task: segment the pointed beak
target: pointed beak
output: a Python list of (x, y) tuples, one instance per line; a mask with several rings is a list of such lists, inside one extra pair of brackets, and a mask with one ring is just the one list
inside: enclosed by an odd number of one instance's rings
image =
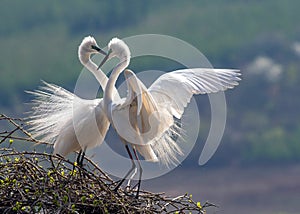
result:
[(99, 70), (105, 62), (109, 59), (110, 53), (110, 52), (107, 54), (106, 55), (98, 67), (97, 70)]
[(107, 53), (98, 47), (94, 45), (92, 45), (92, 49), (93, 49), (100, 53), (104, 55), (107, 55)]

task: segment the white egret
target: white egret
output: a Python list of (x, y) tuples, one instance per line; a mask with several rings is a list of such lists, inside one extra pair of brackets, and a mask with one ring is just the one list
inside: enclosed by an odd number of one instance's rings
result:
[(121, 40), (117, 38), (113, 38), (108, 45), (108, 53), (99, 66), (99, 68), (108, 60), (114, 57), (119, 58), (120, 62), (113, 70), (110, 76), (104, 91), (103, 104), (104, 110), (110, 122), (116, 130), (121, 139), (124, 144), (132, 162), (132, 166), (125, 176), (117, 186), (117, 190), (124, 181), (133, 171), (137, 169), (129, 148), (131, 146), (139, 167), (139, 179), (136, 197), (138, 197), (141, 182), (142, 170), (136, 150), (148, 161), (156, 162), (159, 161), (167, 165), (176, 161), (176, 155), (181, 153), (180, 148), (172, 137), (174, 124), (174, 117), (180, 119), (183, 113), (185, 108), (194, 94), (200, 94), (213, 93), (231, 88), (238, 84), (240, 74), (238, 70), (226, 69), (219, 69), (197, 68), (179, 70), (167, 73), (161, 76), (147, 89), (141, 81), (137, 78), (133, 72), (127, 69), (124, 71), (128, 89), (127, 97), (120, 100), (115, 100), (113, 96), (113, 90), (118, 77), (130, 63), (130, 51), (127, 45)]
[[(103, 103), (102, 99), (97, 99), (91, 100), (83, 99), (68, 91), (58, 86), (44, 82), (44, 86), (40, 89), (29, 93), (33, 94), (35, 97), (31, 114), (28, 118), (30, 126), (30, 130), (33, 134), (34, 137), (39, 137), (42, 141), (49, 142), (54, 144), (54, 154), (58, 154), (65, 156), (71, 152), (81, 150), (85, 151), (86, 148), (91, 148), (102, 143), (109, 128), (110, 123), (103, 111)], [(97, 70), (97, 66), (91, 59), (91, 54), (100, 53), (106, 55), (106, 53), (99, 48), (94, 38), (90, 36), (84, 38), (78, 49), (78, 56), (81, 63), (90, 71), (91, 71), (100, 84), (103, 90), (105, 89), (108, 79), (106, 75), (101, 70)], [(92, 122), (96, 120), (96, 125)], [(112, 90), (116, 93), (116, 89)]]

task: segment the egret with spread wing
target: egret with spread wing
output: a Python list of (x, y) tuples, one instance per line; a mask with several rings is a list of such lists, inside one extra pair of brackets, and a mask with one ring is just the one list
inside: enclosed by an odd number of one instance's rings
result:
[[(54, 144), (54, 154), (58, 154), (65, 156), (71, 152), (81, 150), (85, 151), (86, 148), (91, 148), (102, 143), (110, 126), (110, 123), (103, 111), (103, 99), (97, 99), (91, 100), (83, 99), (68, 91), (58, 86), (44, 82), (44, 86), (40, 89), (29, 93), (33, 94), (35, 97), (31, 114), (28, 118), (28, 122), (31, 126), (30, 130), (33, 134), (34, 137), (39, 137), (43, 141), (49, 142)], [(78, 49), (78, 56), (80, 61), (88, 70), (92, 72), (95, 77), (100, 84), (103, 90), (105, 89), (108, 79), (106, 75), (100, 70), (98, 70), (96, 65), (91, 59), (92, 54), (98, 53), (106, 55), (106, 53), (99, 48), (94, 38), (90, 36), (84, 38)], [(113, 92), (118, 98), (119, 96), (115, 88), (114, 87)]]
[[(226, 69), (219, 69), (197, 68), (179, 70), (167, 73), (161, 76), (147, 89), (131, 70), (126, 69), (130, 62), (130, 51), (127, 45), (121, 40), (117, 38), (113, 38), (108, 45), (108, 53), (99, 66), (99, 68), (108, 60), (116, 56), (120, 61), (113, 70), (110, 76), (104, 91), (103, 103), (104, 111), (124, 144), (132, 162), (132, 167), (117, 186), (117, 190), (124, 181), (133, 171), (137, 169), (131, 153), (129, 146), (131, 146), (138, 164), (139, 170), (139, 179), (136, 197), (138, 197), (141, 182), (142, 170), (137, 153), (138, 152), (148, 161), (156, 162), (160, 161), (164, 164), (168, 165), (177, 161), (176, 155), (182, 153), (180, 148), (172, 136), (174, 132), (173, 128), (175, 124), (174, 117), (180, 119), (183, 113), (185, 108), (194, 94), (199, 94), (214, 93), (235, 87), (238, 83), (240, 74), (238, 70)], [(113, 96), (113, 90), (118, 77), (123, 70), (124, 72), (128, 89), (127, 97), (120, 100), (115, 100)]]

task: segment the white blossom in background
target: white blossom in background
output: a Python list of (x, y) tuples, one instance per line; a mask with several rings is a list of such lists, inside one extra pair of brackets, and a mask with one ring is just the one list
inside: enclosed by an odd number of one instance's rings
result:
[(274, 82), (278, 81), (283, 71), (282, 65), (278, 64), (279, 63), (274, 62), (274, 60), (268, 57), (264, 56), (258, 56), (248, 65), (246, 69), (249, 74), (264, 75), (267, 80), (273, 82)]
[(292, 45), (292, 49), (296, 55), (300, 57), (300, 42), (294, 42)]

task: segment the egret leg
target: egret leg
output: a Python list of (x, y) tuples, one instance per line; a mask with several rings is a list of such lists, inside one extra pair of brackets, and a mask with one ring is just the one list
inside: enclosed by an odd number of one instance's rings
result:
[(81, 155), (83, 151), (81, 150), (83, 149), (81, 149), (78, 154), (76, 161), (79, 165)]
[(139, 194), (141, 183), (142, 174), (143, 170), (141, 166), (140, 160), (139, 159), (135, 148), (133, 148), (134, 154), (138, 163), (139, 169), (139, 178), (137, 186), (137, 189), (136, 198), (140, 197), (139, 196)]
[[(79, 163), (82, 152), (82, 149), (81, 149), (78, 154), (77, 158), (76, 159), (76, 163), (78, 164)], [(74, 163), (73, 165), (73, 170), (71, 171), (74, 171), (76, 167)]]
[(83, 166), (83, 162), (85, 155), (85, 154), (87, 147), (86, 147), (82, 150), (81, 151), (81, 157), (78, 161), (79, 166), (82, 167)]
[(130, 187), (131, 180), (133, 179), (137, 172), (137, 168), (135, 168), (134, 172), (132, 174), (129, 179), (127, 183), (127, 187)]
[(123, 183), (132, 172), (132, 171), (136, 169), (136, 165), (133, 159), (132, 155), (128, 146), (129, 145), (125, 145), (127, 152), (130, 158), (132, 163), (132, 167), (131, 168), (126, 174), (124, 177), (118, 184), (115, 188), (114, 191), (117, 191)]
[(81, 168), (83, 166), (83, 162), (86, 150), (86, 146), (85, 148), (80, 150), (76, 159), (76, 161)]

